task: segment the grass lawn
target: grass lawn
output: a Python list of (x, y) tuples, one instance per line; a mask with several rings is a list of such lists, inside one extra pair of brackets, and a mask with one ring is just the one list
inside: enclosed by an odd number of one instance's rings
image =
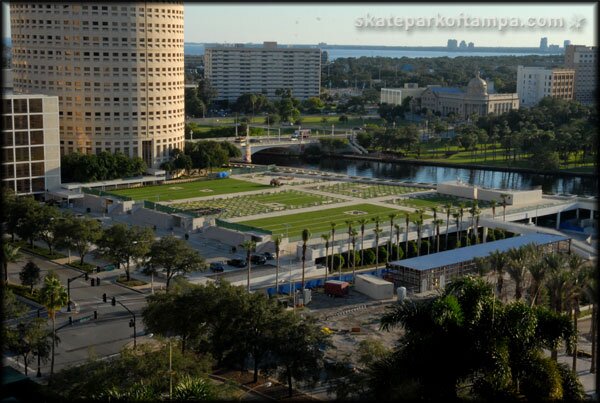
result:
[(209, 214), (223, 219), (237, 217), (301, 208), (334, 203), (339, 202), (342, 200), (331, 197), (312, 194), (294, 190), (286, 190), (276, 193), (245, 195), (228, 198), (221, 198), (213, 200), (204, 200), (181, 203), (170, 205), (173, 207), (200, 212), (199, 210), (211, 209), (210, 210), (218, 209), (216, 214), (210, 212)]
[(314, 187), (314, 189), (331, 193), (362, 198), (364, 199), (380, 197), (384, 196), (397, 195), (414, 192), (424, 191), (430, 189), (408, 186), (400, 186), (380, 184), (354, 183), (346, 182), (329, 185), (321, 185)]
[[(321, 234), (330, 232), (332, 222), (336, 223), (336, 232), (340, 232), (346, 233), (348, 228), (345, 221), (350, 220), (354, 221), (354, 226), (359, 231), (360, 227), (356, 220), (363, 218), (369, 219), (369, 224), (365, 227), (372, 228), (376, 225), (370, 220), (378, 215), (381, 220), (380, 228), (385, 229), (389, 228), (389, 221), (388, 214), (393, 213), (402, 213), (396, 209), (382, 207), (370, 204), (357, 204), (355, 205), (321, 210), (317, 211), (279, 216), (262, 219), (240, 222), (243, 224), (265, 229), (270, 231), (274, 234), (283, 234), (284, 236), (288, 233), (290, 238), (295, 238), (301, 236), (302, 230), (307, 228), (312, 234), (311, 238), (320, 237)], [(395, 222), (400, 223), (404, 221), (403, 214)], [(348, 214), (353, 211), (359, 211), (365, 214)], [(289, 233), (287, 231), (286, 224), (289, 224)], [(429, 218), (430, 216), (424, 214), (424, 218)], [(417, 215), (411, 215), (412, 220)]]
[(224, 179), (201, 180), (190, 182), (158, 185), (127, 189), (114, 190), (110, 192), (118, 195), (129, 196), (135, 200), (166, 201), (209, 196), (258, 190), (270, 188), (270, 186), (229, 178)]

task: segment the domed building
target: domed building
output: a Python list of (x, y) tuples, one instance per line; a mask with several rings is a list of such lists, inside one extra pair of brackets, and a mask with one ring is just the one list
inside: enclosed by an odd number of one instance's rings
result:
[(479, 72), (477, 72), (475, 77), (470, 80), (465, 91), (458, 88), (448, 87), (429, 87), (421, 94), (421, 108), (425, 108), (434, 112), (439, 112), (442, 116), (446, 116), (451, 113), (455, 114), (459, 119), (467, 119), (474, 114), (481, 116), (502, 114), (510, 110), (519, 108), (519, 98), (517, 93), (497, 94), (488, 92), (488, 83), (480, 77)]

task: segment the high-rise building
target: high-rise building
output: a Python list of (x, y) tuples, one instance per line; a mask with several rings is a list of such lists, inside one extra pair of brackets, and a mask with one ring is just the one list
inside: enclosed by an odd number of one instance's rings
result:
[(447, 44), (447, 48), (452, 49), (456, 49), (458, 46), (458, 41), (455, 39), (448, 39)]
[(60, 113), (60, 142), (62, 155), (74, 152), (97, 153), (102, 151), (119, 152), (143, 158), (149, 167), (155, 167), (168, 158), (170, 149), (184, 147), (184, 105), (183, 2), (151, 3), (103, 3), (70, 2), (60, 3), (10, 2), (11, 29), (13, 50), (13, 78), (15, 91), (23, 93), (40, 93), (58, 96)]
[(564, 43), (563, 46), (565, 50), (571, 43), (571, 41), (569, 40), (564, 40)]
[(14, 190), (17, 195), (43, 195), (47, 189), (51, 190), (58, 189), (61, 183), (60, 168), (59, 127), (59, 105), (58, 97), (36, 94), (18, 95), (7, 93), (2, 93), (2, 185)]
[(466, 49), (467, 47), (466, 41), (462, 40), (459, 45), (459, 48), (462, 49)]
[(558, 68), (551, 69), (540, 67), (530, 67), (518, 66), (517, 77), (517, 92), (519, 96), (520, 105), (524, 107), (536, 106), (543, 97), (551, 97), (569, 100), (573, 100), (575, 70)]
[(548, 48), (548, 38), (546, 37), (542, 37), (540, 41), (540, 49), (545, 50)]
[(597, 90), (598, 78), (597, 55), (597, 47), (591, 47), (579, 45), (569, 45), (565, 51), (565, 67), (575, 69), (574, 99), (584, 104), (594, 104), (598, 95)]
[(473, 42), (469, 42), (468, 45), (468, 49), (474, 49), (474, 44)]
[(205, 76), (217, 90), (217, 99), (233, 102), (241, 95), (247, 93), (261, 93), (272, 99), (277, 97), (275, 93), (278, 89), (290, 89), (294, 98), (303, 99), (319, 96), (321, 81), (321, 50), (317, 48), (284, 47), (278, 46), (276, 42), (264, 42), (263, 47), (247, 47), (243, 45), (206, 47), (205, 52)]

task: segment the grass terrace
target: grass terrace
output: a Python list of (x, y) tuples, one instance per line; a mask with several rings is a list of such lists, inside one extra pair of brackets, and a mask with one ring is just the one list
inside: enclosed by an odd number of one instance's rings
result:
[[(325, 233), (330, 232), (332, 222), (336, 223), (336, 233), (347, 233), (347, 228), (346, 220), (350, 220), (354, 221), (354, 226), (359, 230), (359, 225), (356, 221), (362, 218), (366, 218), (369, 222), (365, 228), (372, 228), (376, 225), (370, 220), (378, 215), (381, 220), (380, 228), (384, 229), (389, 228), (389, 219), (388, 215), (391, 213), (399, 213), (399, 218), (395, 221), (399, 223), (404, 220), (402, 212), (396, 209), (383, 207), (370, 204), (357, 204), (349, 206), (327, 209), (311, 212), (283, 215), (261, 219), (239, 222), (242, 224), (265, 229), (270, 231), (274, 234), (278, 234), (289, 235), (290, 239), (296, 239), (300, 237), (303, 229), (308, 229), (312, 234), (311, 238), (316, 238)], [(416, 214), (411, 214), (411, 219), (416, 218)], [(428, 215), (423, 215), (424, 219), (431, 217)]]
[(400, 186), (372, 183), (374, 184), (362, 183), (342, 182), (335, 184), (327, 184), (316, 186), (313, 189), (330, 193), (356, 197), (366, 199), (387, 196), (400, 195), (408, 193), (430, 190), (425, 188), (409, 186)]
[(158, 202), (193, 198), (260, 190), (270, 188), (270, 186), (229, 178), (223, 179), (213, 179), (201, 180), (184, 183), (178, 183), (158, 185), (116, 190), (109, 192), (119, 195), (128, 196), (136, 200), (145, 200)]
[(276, 193), (269, 193), (237, 196), (212, 200), (207, 200), (195, 201), (173, 204), (170, 206), (186, 210), (191, 210), (198, 213), (206, 212), (209, 215), (213, 215), (222, 219), (247, 216), (266, 213), (330, 204), (341, 202), (343, 200), (332, 197), (316, 195), (295, 190), (284, 190)]
[[(438, 208), (438, 212), (442, 210), (444, 204), (450, 203), (454, 205), (454, 207), (458, 207), (459, 203), (463, 203), (466, 208), (470, 208), (472, 204), (473, 200), (447, 195), (442, 195), (435, 193), (430, 193), (428, 194), (418, 195), (403, 199), (390, 201), (388, 202), (390, 203), (402, 206), (406, 206), (414, 208), (423, 208), (428, 209), (434, 207)], [(490, 202), (478, 200), (478, 206), (481, 208), (487, 208), (491, 207)]]

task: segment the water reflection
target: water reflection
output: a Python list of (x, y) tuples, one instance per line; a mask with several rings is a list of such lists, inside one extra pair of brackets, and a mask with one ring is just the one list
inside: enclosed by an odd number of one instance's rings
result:
[(530, 189), (540, 185), (545, 193), (566, 193), (591, 196), (598, 194), (598, 186), (597, 179), (585, 177), (580, 177), (528, 174), (512, 172), (506, 172), (431, 166), (425, 166), (397, 163), (388, 163), (335, 159), (323, 159), (316, 162), (306, 162), (299, 159), (285, 156), (262, 155), (258, 153), (253, 156), (253, 162), (260, 164), (273, 164), (300, 167), (344, 174), (352, 176), (374, 177), (388, 179), (397, 179), (416, 182), (435, 183), (459, 179), (470, 184), (486, 187), (522, 189)]

